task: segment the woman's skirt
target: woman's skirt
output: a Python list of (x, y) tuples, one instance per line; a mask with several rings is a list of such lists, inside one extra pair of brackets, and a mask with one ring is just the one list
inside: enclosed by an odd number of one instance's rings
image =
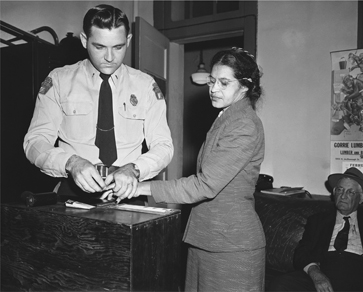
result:
[(265, 277), (265, 248), (254, 250), (250, 250), (234, 252), (210, 252), (193, 247), (189, 247), (188, 254), (185, 287), (185, 292), (198, 291), (204, 292), (217, 291), (215, 292), (254, 291), (260, 292), (264, 291)]

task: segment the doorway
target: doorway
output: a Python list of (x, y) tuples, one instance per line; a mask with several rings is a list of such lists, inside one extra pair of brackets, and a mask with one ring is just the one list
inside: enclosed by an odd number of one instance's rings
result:
[(196, 168), (196, 164), (198, 153), (207, 133), (220, 110), (212, 107), (209, 97), (208, 85), (199, 85), (192, 83), (190, 75), (196, 71), (200, 60), (200, 52), (202, 49), (203, 59), (207, 72), (211, 72), (210, 63), (211, 59), (218, 51), (234, 47), (244, 47), (243, 35), (236, 37), (211, 40), (200, 42), (189, 43), (184, 45), (184, 107), (183, 130), (183, 177), (195, 174)]
[[(211, 59), (218, 51), (236, 46), (243, 48), (243, 35), (235, 37), (211, 40), (200, 42), (196, 42), (184, 44), (184, 93), (183, 140), (183, 178), (196, 173), (196, 165), (198, 153), (201, 146), (205, 139), (207, 133), (218, 114), (220, 110), (213, 107), (210, 101), (208, 87), (207, 85), (198, 85), (193, 83), (190, 76), (197, 70), (200, 60), (200, 52), (202, 49), (203, 59), (207, 72), (211, 72), (210, 63)], [(182, 232), (184, 232), (192, 205), (181, 205)], [(182, 277), (184, 280), (185, 274), (185, 270), (188, 246), (184, 244), (182, 248), (181, 264), (182, 268)]]

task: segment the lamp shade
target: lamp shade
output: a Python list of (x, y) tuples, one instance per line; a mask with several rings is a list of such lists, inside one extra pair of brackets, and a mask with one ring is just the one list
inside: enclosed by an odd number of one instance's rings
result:
[(207, 83), (207, 78), (210, 74), (206, 71), (205, 66), (205, 65), (203, 62), (202, 50), (200, 53), (200, 63), (199, 63), (197, 71), (195, 73), (191, 74), (192, 82), (200, 85), (203, 85)]
[(191, 74), (192, 81), (197, 84), (198, 84), (202, 85), (207, 83), (207, 78), (209, 75), (209, 73), (204, 69), (204, 65), (202, 62), (200, 65), (199, 63), (199, 68), (196, 73)]

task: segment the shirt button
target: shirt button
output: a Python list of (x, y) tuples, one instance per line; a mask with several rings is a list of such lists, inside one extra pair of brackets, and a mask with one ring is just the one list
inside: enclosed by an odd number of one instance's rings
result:
[(73, 113), (76, 114), (76, 110), (73, 110)]
[(134, 113), (133, 117), (135, 118), (136, 116)]

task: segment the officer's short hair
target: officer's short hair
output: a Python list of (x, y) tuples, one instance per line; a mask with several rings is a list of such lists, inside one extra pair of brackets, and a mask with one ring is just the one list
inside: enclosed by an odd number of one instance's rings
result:
[(89, 9), (84, 18), (83, 23), (83, 30), (87, 37), (90, 37), (92, 25), (102, 29), (108, 29), (117, 28), (121, 26), (125, 26), (126, 33), (128, 36), (130, 29), (129, 20), (124, 12), (119, 9), (110, 5), (102, 4)]

